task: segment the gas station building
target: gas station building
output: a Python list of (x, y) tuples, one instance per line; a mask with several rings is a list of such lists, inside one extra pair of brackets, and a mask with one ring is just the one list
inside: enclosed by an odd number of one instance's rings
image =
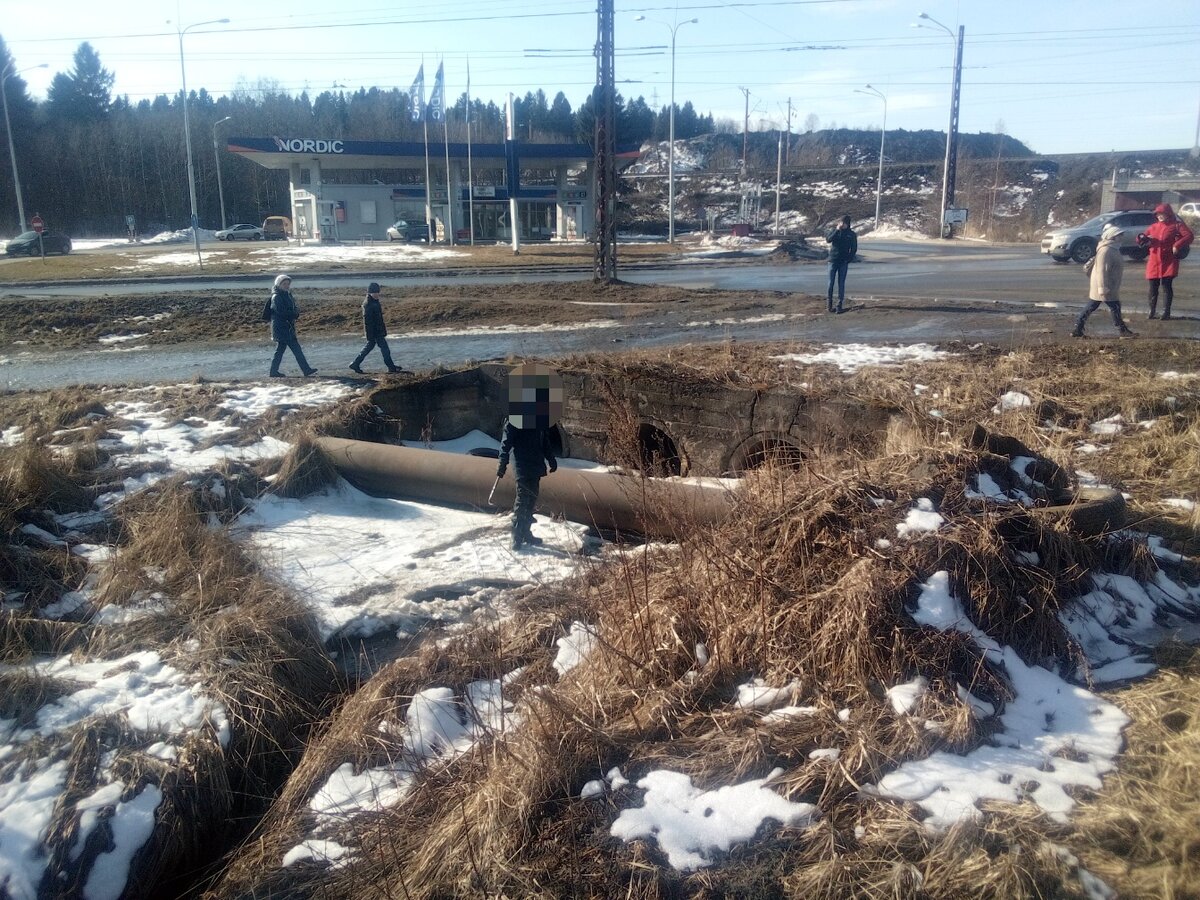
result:
[[(230, 137), (226, 149), (269, 169), (286, 170), (289, 175), (293, 237), (335, 241), (387, 240), (386, 229), (399, 219), (418, 224), (426, 221), (426, 171), (429, 167), (431, 214), (437, 241), (465, 242), (469, 236), (468, 215), (473, 219), (475, 241), (504, 242), (511, 240), (510, 199), (515, 197), (520, 241), (587, 240), (594, 228), (595, 188), (593, 152), (587, 144), (525, 143), (513, 140), (497, 143), (428, 143), (428, 157), (425, 142), (354, 141), (333, 139)], [(402, 183), (385, 183), (352, 173), (393, 172), (407, 176)], [(475, 182), (472, 201), (468, 188), (468, 151)], [(480, 183), (480, 175), (503, 183)]]

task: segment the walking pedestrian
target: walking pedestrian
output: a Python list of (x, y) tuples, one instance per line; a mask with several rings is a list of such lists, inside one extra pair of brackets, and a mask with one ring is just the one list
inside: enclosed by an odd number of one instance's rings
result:
[(379, 297), (383, 287), (378, 283), (372, 281), (367, 288), (367, 294), (362, 306), (363, 325), (367, 343), (349, 367), (354, 372), (362, 374), (361, 364), (369, 353), (378, 345), (389, 374), (405, 371), (394, 364), (386, 338), (387, 333)]
[(271, 377), (283, 377), (279, 368), (285, 349), (290, 349), (303, 374), (309, 376), (316, 374), (318, 370), (310, 366), (297, 339), (295, 323), (299, 316), (299, 309), (290, 290), (292, 281), (288, 274), (281, 274), (276, 277), (270, 302), (271, 328), (272, 337), (276, 342), (276, 347), (269, 373)]
[[(826, 240), (830, 244), (829, 255), (829, 273), (827, 295), (827, 312), (840, 314), (844, 312), (845, 284), (849, 262), (854, 261), (857, 251), (857, 235), (851, 228), (851, 217), (847, 215), (841, 219), (840, 224), (826, 235)], [(833, 303), (833, 298), (835, 279), (837, 283), (838, 302), (835, 310)]]
[(1170, 320), (1173, 297), (1173, 282), (1179, 271), (1179, 262), (1183, 258), (1194, 239), (1194, 234), (1186, 224), (1177, 218), (1171, 204), (1161, 203), (1153, 210), (1158, 221), (1137, 237), (1138, 245), (1148, 249), (1146, 276), (1148, 283), (1149, 319), (1157, 319), (1157, 305), (1161, 287), (1163, 298), (1163, 320)]
[(1114, 325), (1121, 336), (1135, 336), (1122, 317), (1119, 290), (1123, 274), (1124, 264), (1120, 251), (1119, 239), (1125, 230), (1109, 223), (1103, 228), (1095, 256), (1089, 262), (1089, 302), (1077, 319), (1072, 337), (1083, 338), (1087, 318), (1103, 303), (1107, 305)]

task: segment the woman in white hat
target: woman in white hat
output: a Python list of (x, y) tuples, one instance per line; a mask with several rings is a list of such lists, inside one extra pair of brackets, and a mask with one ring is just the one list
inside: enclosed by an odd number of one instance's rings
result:
[(283, 377), (279, 368), (285, 349), (291, 350), (303, 374), (309, 376), (316, 374), (317, 369), (310, 366), (298, 341), (295, 328), (295, 322), (299, 315), (299, 309), (290, 291), (291, 279), (288, 274), (281, 274), (276, 277), (270, 303), (272, 339), (276, 341), (276, 347), (269, 373), (271, 377)]
[(1109, 224), (1103, 228), (1095, 257), (1090, 262), (1089, 303), (1078, 317), (1072, 337), (1084, 337), (1085, 320), (1103, 303), (1108, 306), (1114, 324), (1121, 336), (1135, 336), (1123, 319), (1119, 292), (1124, 265), (1120, 250), (1119, 239), (1124, 232), (1117, 226)]

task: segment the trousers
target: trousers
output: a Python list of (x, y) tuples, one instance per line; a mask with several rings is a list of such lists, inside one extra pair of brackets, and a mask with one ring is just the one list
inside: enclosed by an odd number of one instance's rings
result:
[(1161, 282), (1163, 296), (1163, 314), (1164, 318), (1170, 317), (1173, 298), (1173, 286), (1174, 276), (1148, 280), (1148, 289), (1149, 313), (1153, 318), (1156, 314)]
[(831, 260), (829, 264), (829, 272), (827, 294), (827, 309), (833, 311), (833, 298), (835, 279), (837, 283), (838, 293), (838, 309), (842, 308), (845, 297), (845, 283), (849, 264), (848, 260), (837, 261)]
[(352, 365), (354, 367), (358, 367), (373, 349), (378, 346), (382, 355), (385, 364), (389, 369), (394, 368), (394, 364), (386, 338), (376, 338), (368, 341), (362, 350), (355, 359)]
[(524, 538), (530, 535), (534, 512), (540, 489), (541, 475), (526, 475), (518, 474), (516, 478), (516, 496), (513, 511), (513, 532), (514, 538)]
[(296, 335), (292, 335), (287, 341), (278, 341), (270, 369), (270, 375), (278, 375), (281, 361), (285, 350), (290, 349), (303, 374), (308, 374), (312, 369), (305, 357)]
[[(1122, 317), (1121, 301), (1103, 301), (1109, 310), (1115, 327), (1120, 331), (1126, 327)], [(1090, 315), (1100, 307), (1101, 301), (1091, 300), (1077, 318), (1076, 329), (1076, 334), (1082, 334), (1086, 321)]]

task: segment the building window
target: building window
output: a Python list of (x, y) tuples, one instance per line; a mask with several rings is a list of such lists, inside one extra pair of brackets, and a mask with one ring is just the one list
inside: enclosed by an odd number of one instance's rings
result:
[(300, 185), (311, 185), (312, 181), (311, 176), (311, 169), (302, 167), (300, 170)]
[(363, 224), (377, 224), (377, 210), (376, 201), (372, 200), (364, 200), (360, 202), (360, 222)]

